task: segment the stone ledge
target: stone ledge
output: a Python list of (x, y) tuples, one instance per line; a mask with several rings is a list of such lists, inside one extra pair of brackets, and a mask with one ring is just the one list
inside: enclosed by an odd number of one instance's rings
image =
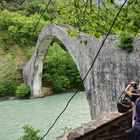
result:
[[(96, 139), (95, 137), (99, 137), (99, 135), (104, 138), (107, 139), (109, 139), (109, 137), (115, 138), (116, 137), (124, 137), (124, 131), (129, 128), (127, 119), (130, 118), (131, 118), (132, 112), (133, 111), (130, 111), (126, 113), (122, 114), (117, 112), (118, 111), (114, 111), (104, 114), (103, 113), (101, 117), (91, 121), (88, 123), (82, 124), (81, 127), (75, 129), (70, 132), (65, 134), (61, 136), (56, 138), (56, 140), (82, 140), (82, 137), (86, 137), (88, 138), (86, 140), (92, 140), (94, 136), (94, 140), (95, 139)], [(91, 137), (92, 134), (92, 138), (89, 138), (87, 137)], [(112, 134), (115, 132), (115, 133), (113, 136)], [(124, 125), (122, 128), (121, 125)], [(111, 134), (112, 136), (109, 135)]]

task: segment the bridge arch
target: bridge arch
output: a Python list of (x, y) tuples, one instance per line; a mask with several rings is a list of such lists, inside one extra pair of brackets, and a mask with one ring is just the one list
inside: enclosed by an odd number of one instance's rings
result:
[(78, 64), (75, 57), (77, 56), (75, 54), (74, 56), (75, 48), (75, 44), (76, 46), (74, 39), (70, 38), (67, 32), (68, 29), (71, 28), (71, 27), (67, 25), (63, 26), (51, 25), (49, 25), (44, 27), (38, 39), (34, 53), (28, 63), (24, 66), (23, 71), (23, 77), (25, 81), (26, 81), (29, 86), (31, 90), (31, 94), (32, 98), (42, 97), (43, 95), (41, 91), (42, 83), (42, 75), (43, 65), (44, 59), (48, 50), (48, 48), (53, 39), (54, 38), (56, 37), (58, 39), (64, 44), (65, 48), (66, 48), (73, 59), (79, 71), (80, 71), (78, 65)]
[[(139, 64), (140, 39), (136, 38), (136, 41), (134, 41), (135, 49), (130, 55), (125, 52), (120, 50), (119, 48), (115, 47), (115, 45), (118, 41), (115, 36), (109, 36), (104, 45), (96, 62), (94, 66), (89, 73), (87, 77), (83, 83), (86, 91), (86, 95), (88, 102), (92, 119), (97, 117), (103, 112), (108, 112), (116, 108), (116, 104), (115, 102), (117, 97), (124, 87), (125, 84), (132, 80), (136, 79), (140, 79), (140, 62)], [(54, 37), (55, 37), (62, 42), (68, 51), (70, 55), (73, 59), (82, 78), (82, 80), (91, 66), (93, 60), (101, 44), (104, 37), (99, 38), (83, 33), (79, 33), (74, 37), (70, 37), (68, 32), (72, 26), (66, 25), (62, 25), (60, 26), (53, 24), (49, 25), (46, 25), (42, 30), (38, 38), (37, 44), (33, 54), (30, 60), (24, 65), (23, 70), (23, 80), (27, 83), (31, 90), (31, 97), (33, 98), (42, 97), (43, 95), (41, 91), (42, 83), (42, 77), (43, 63), (46, 53), (51, 42)]]

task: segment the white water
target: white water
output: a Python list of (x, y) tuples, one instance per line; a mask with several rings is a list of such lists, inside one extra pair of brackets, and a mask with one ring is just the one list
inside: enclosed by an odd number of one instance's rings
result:
[[(41, 130), (39, 134), (40, 136), (44, 135), (44, 134), (52, 124), (56, 118), (63, 109), (69, 99), (73, 94), (74, 93), (69, 93), (65, 94), (60, 94), (49, 96), (44, 98), (29, 100), (13, 100), (1, 101), (0, 104), (0, 140), (16, 140), (23, 135), (23, 131), (22, 126), (28, 124), (35, 128), (35, 129), (39, 129)], [(53, 140), (64, 132), (62, 129), (66, 127), (69, 128), (75, 128), (79, 126), (83, 123), (90, 121), (90, 116), (88, 104), (86, 98), (85, 92), (81, 92), (83, 93), (78, 93), (75, 97), (71, 102), (65, 113), (62, 115), (56, 124), (45, 138), (44, 140)]]

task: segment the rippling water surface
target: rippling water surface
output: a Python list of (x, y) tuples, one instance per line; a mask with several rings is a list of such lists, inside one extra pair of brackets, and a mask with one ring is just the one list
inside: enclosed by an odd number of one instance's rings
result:
[[(42, 135), (46, 132), (51, 125), (62, 110), (71, 96), (74, 94), (72, 93), (68, 93), (66, 94), (60, 94), (49, 96), (44, 98), (29, 100), (13, 100), (1, 101), (0, 104), (0, 140), (16, 140), (21, 136), (23, 135), (23, 131), (22, 126), (28, 124), (37, 129), (41, 130), (39, 134)], [(64, 113), (50, 132), (46, 137), (45, 140), (54, 140), (54, 138), (60, 135), (65, 131), (61, 130), (66, 127), (69, 128), (75, 128), (79, 126), (83, 123), (90, 121), (90, 117), (88, 104), (86, 98), (85, 92), (81, 92), (80, 94), (79, 92), (71, 102), (65, 113)]]

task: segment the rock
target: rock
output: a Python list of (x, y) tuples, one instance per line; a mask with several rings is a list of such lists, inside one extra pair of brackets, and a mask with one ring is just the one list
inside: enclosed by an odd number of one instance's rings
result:
[(45, 97), (46, 96), (53, 94), (53, 90), (49, 87), (42, 87), (42, 93)]

